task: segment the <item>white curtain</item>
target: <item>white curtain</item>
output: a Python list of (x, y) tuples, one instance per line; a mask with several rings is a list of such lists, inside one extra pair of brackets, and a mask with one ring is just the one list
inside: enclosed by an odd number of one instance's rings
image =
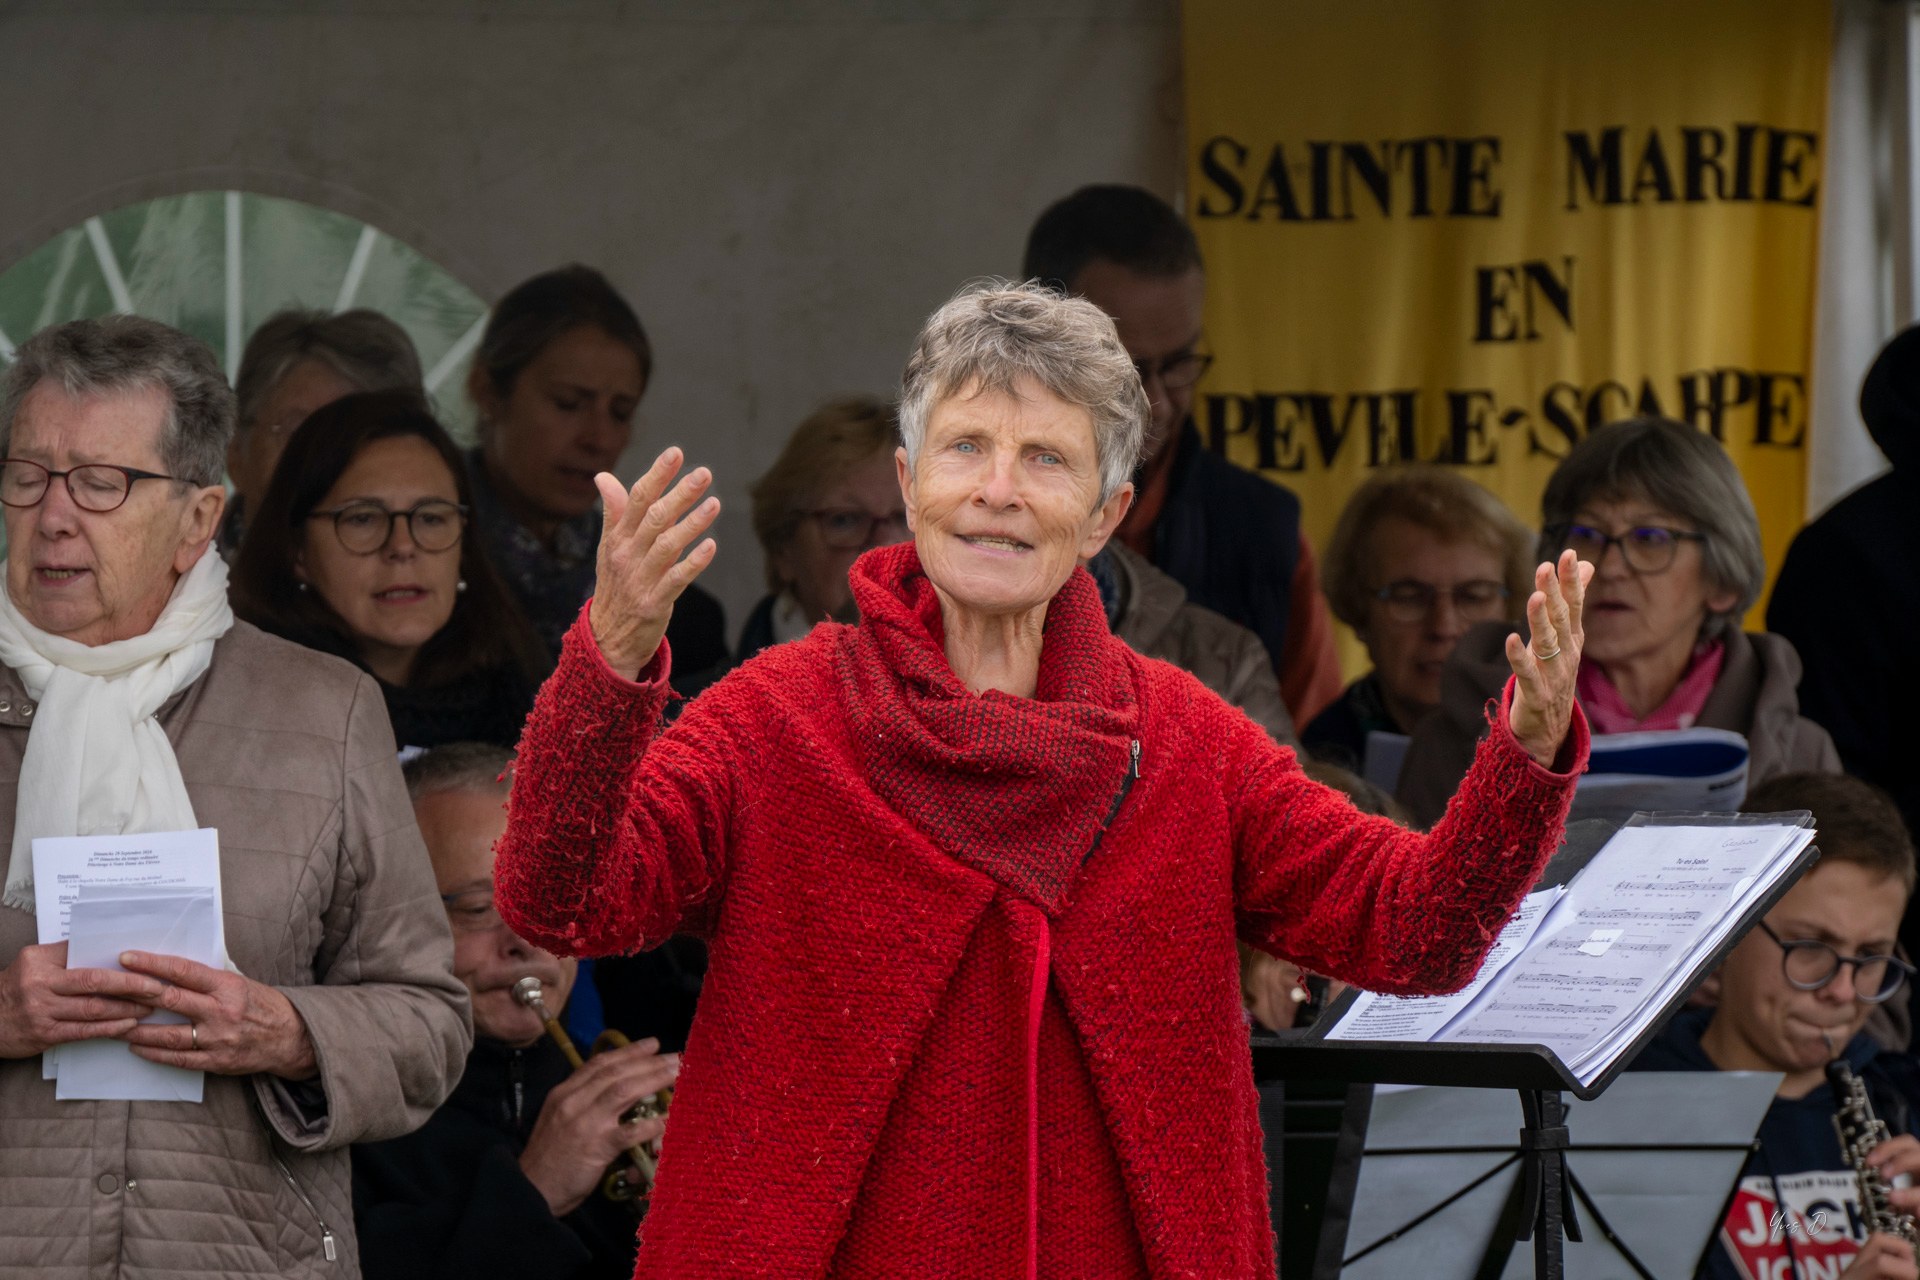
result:
[(1920, 295), (1920, 256), (1916, 256), (1915, 183), (1920, 174), (1920, 4), (1913, 0), (1836, 0), (1821, 219), (1819, 278), (1814, 334), (1811, 423), (1808, 445), (1807, 512), (1810, 520), (1847, 492), (1884, 471), (1887, 464), (1860, 421), (1856, 404), (1860, 383), (1879, 348), (1897, 331), (1914, 322)]

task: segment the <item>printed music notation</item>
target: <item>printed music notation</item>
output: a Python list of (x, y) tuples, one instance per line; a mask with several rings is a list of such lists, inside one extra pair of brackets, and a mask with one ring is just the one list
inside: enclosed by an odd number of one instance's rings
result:
[(1734, 924), (1812, 839), (1810, 828), (1784, 820), (1775, 825), (1631, 825), (1619, 830), (1568, 885), (1531, 894), (1471, 987), (1455, 996), (1405, 1000), (1362, 995), (1326, 1038), (1423, 1040), (1546, 1045), (1584, 1081), (1591, 1082), (1667, 1008), (1700, 959), (1726, 938)]

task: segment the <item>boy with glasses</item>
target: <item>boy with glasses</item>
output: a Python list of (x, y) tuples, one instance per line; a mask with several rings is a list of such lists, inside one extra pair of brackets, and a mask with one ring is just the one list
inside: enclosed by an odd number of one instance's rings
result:
[[(1916, 876), (1914, 845), (1893, 803), (1869, 784), (1843, 775), (1789, 774), (1754, 789), (1744, 807), (1751, 812), (1811, 811), (1821, 857), (1728, 956), (1718, 974), (1718, 1005), (1681, 1012), (1636, 1062), (1635, 1069), (1775, 1071), (1784, 1075), (1726, 1216), (1697, 1273), (1708, 1280), (1912, 1279), (1916, 1273), (1912, 1246), (1890, 1235), (1870, 1235), (1853, 1171), (1842, 1155), (1833, 1122), (1838, 1105), (1825, 1074), (1828, 1063), (1842, 1057), (1865, 1082), (1876, 1113), (1896, 1136), (1868, 1156), (1887, 1180), (1920, 1172), (1913, 1107), (1920, 1098), (1920, 1074), (1909, 1055), (1886, 1053), (1863, 1029), (1873, 1010), (1902, 991), (1914, 968), (1895, 954), (1898, 926)], [(1894, 1207), (1909, 1214), (1920, 1208), (1920, 1189), (1893, 1190)]]

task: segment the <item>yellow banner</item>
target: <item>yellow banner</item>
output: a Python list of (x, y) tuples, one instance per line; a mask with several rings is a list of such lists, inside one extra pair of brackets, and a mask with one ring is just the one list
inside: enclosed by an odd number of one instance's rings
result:
[(1591, 428), (1640, 412), (1664, 413), (1715, 435), (1742, 469), (1758, 508), (1770, 567), (1802, 523), (1817, 230), (1830, 32), (1825, 0), (1185, 0), (1188, 210), (1208, 267), (1207, 338), (1216, 358), (1193, 411), (1203, 439), (1300, 494), (1309, 538), (1323, 546), (1346, 495), (1373, 469), (1411, 458), (1457, 465), (1537, 527), (1541, 488), (1556, 462)]

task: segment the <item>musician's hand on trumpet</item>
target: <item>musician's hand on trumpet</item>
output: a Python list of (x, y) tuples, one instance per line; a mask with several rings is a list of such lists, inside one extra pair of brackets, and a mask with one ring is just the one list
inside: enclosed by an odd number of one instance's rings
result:
[(526, 1176), (544, 1196), (556, 1218), (570, 1213), (599, 1188), (608, 1168), (632, 1146), (656, 1141), (664, 1130), (665, 1120), (641, 1118), (623, 1124), (621, 1117), (639, 1103), (673, 1084), (679, 1070), (679, 1055), (658, 1053), (658, 1040), (650, 1039), (596, 1053), (578, 1070), (551, 1091), (541, 1109), (519, 1163)]

